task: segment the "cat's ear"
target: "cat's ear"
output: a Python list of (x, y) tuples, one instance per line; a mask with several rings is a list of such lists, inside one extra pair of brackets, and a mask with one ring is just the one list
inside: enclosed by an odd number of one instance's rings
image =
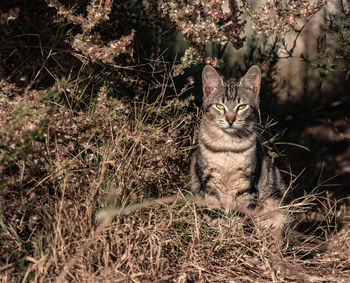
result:
[(258, 66), (254, 65), (247, 71), (247, 72), (241, 80), (240, 83), (240, 85), (245, 86), (251, 89), (252, 93), (252, 95), (256, 97), (256, 101), (258, 101), (259, 94), (261, 82), (261, 72)]
[(220, 76), (212, 66), (208, 65), (206, 65), (203, 70), (202, 75), (202, 82), (204, 97), (210, 96), (214, 91), (224, 86), (222, 78)]

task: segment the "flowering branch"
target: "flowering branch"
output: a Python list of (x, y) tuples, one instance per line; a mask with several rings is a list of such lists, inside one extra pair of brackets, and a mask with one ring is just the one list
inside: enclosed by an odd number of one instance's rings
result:
[[(161, 35), (174, 30), (180, 31), (188, 42), (189, 46), (180, 60), (179, 64), (173, 67), (173, 75), (182, 74), (184, 69), (198, 62), (205, 62), (216, 66), (220, 63), (219, 59), (210, 57), (205, 51), (205, 46), (209, 43), (225, 44), (229, 42), (237, 49), (241, 48), (244, 42), (243, 31), (246, 23), (241, 16), (244, 10), (251, 16), (256, 30), (268, 34), (284, 34), (294, 29), (298, 19), (303, 18), (309, 18), (316, 13), (326, 4), (328, 0), (267, 0), (255, 9), (250, 6), (253, 1), (241, 0), (150, 0), (146, 1), (119, 1), (115, 6), (113, 24), (119, 23), (123, 26), (133, 26), (141, 25), (154, 30), (154, 38), (152, 50), (159, 51), (162, 42)], [(134, 31), (123, 37), (104, 43), (95, 27), (108, 21), (112, 12), (113, 0), (90, 0), (86, 10), (86, 16), (76, 15), (57, 0), (46, 0), (49, 6), (56, 8), (59, 16), (70, 23), (81, 26), (82, 32), (75, 35), (71, 41), (72, 47), (93, 61), (97, 60), (109, 64), (114, 65), (115, 58), (121, 54), (128, 54), (131, 58), (135, 53), (131, 45), (134, 41), (135, 35)], [(150, 60), (156, 58), (158, 52), (152, 52)]]
[(307, 18), (315, 14), (323, 7), (327, 4), (327, 0), (289, 0), (285, 1), (281, 0), (266, 0), (265, 4), (260, 5), (257, 9), (253, 9), (247, 0), (242, 0), (243, 6), (251, 17), (255, 25), (254, 28), (258, 31), (267, 34), (273, 34), (277, 33), (284, 34), (294, 29), (294, 27), (297, 23), (297, 19), (303, 18)]
[(128, 48), (133, 41), (135, 34), (133, 30), (131, 34), (109, 42), (105, 45), (100, 38), (99, 33), (93, 33), (92, 30), (95, 26), (107, 21), (112, 10), (113, 0), (91, 0), (89, 5), (87, 7), (87, 16), (85, 17), (81, 15), (76, 16), (67, 8), (56, 0), (46, 0), (50, 7), (55, 7), (59, 15), (69, 22), (82, 26), (82, 32), (73, 37), (71, 44), (74, 49), (81, 52), (86, 56), (93, 61), (99, 60), (108, 64), (113, 64), (116, 57), (123, 53), (127, 53), (129, 52)]

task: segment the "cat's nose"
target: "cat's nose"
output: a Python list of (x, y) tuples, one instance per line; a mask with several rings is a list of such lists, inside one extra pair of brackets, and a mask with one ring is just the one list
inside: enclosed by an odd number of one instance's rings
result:
[(236, 119), (236, 115), (233, 113), (226, 113), (225, 116), (225, 118), (229, 125), (232, 126), (233, 123)]

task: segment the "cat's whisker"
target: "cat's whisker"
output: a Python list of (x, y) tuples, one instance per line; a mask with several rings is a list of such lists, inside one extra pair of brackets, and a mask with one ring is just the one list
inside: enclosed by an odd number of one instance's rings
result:
[(266, 139), (258, 132), (253, 129), (250, 129), (244, 128), (242, 129), (248, 133), (248, 134), (251, 133), (255, 134), (257, 139), (258, 139), (259, 142), (262, 146), (265, 142), (266, 144)]
[(272, 135), (272, 134), (269, 129), (265, 126), (258, 123), (254, 123), (254, 126), (260, 130), (264, 133), (267, 133), (268, 135)]

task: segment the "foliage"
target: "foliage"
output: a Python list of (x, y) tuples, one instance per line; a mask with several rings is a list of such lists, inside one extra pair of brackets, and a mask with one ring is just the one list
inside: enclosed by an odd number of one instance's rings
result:
[(310, 1), (306, 0), (301, 1), (295, 0), (284, 1), (276, 0), (269, 0), (262, 4), (257, 8), (253, 9), (246, 0), (243, 0), (243, 5), (250, 15), (255, 23), (255, 27), (258, 31), (266, 33), (285, 33), (294, 29), (297, 24), (298, 19), (302, 18), (307, 20), (319, 11), (323, 7), (327, 4), (327, 0)]
[[(47, 110), (39, 100), (29, 100), (28, 96), (20, 97), (17, 95), (21, 90), (13, 85), (7, 83), (3, 79), (0, 83), (0, 114), (1, 118), (0, 123), (0, 164), (1, 168), (5, 168), (9, 160), (16, 160), (21, 153), (31, 144), (33, 143), (42, 136), (46, 121)], [(10, 92), (12, 95), (12, 103), (8, 103), (8, 96)], [(38, 91), (30, 92), (30, 96), (38, 96)]]
[[(316, 56), (311, 62), (312, 66), (318, 69), (321, 77), (324, 78), (332, 72), (337, 70), (341, 70), (346, 72), (348, 77), (349, 68), (346, 66), (349, 62), (350, 48), (350, 35), (349, 31), (350, 25), (350, 21), (349, 14), (348, 16), (343, 8), (337, 13), (329, 14), (328, 18), (329, 32), (327, 35), (323, 35), (318, 38), (317, 51)], [(334, 41), (333, 46), (327, 42), (327, 37), (329, 37), (328, 41)]]
[[(80, 52), (89, 59), (93, 61), (98, 60), (118, 68), (117, 57), (121, 54), (126, 54), (129, 59), (120, 61), (123, 66), (128, 66), (132, 62), (138, 64), (143, 61), (138, 56), (137, 48), (142, 49), (142, 45), (138, 48), (135, 36), (146, 26), (154, 28), (152, 53), (149, 59), (157, 60), (161, 48), (161, 44), (164, 40), (163, 35), (174, 36), (174, 32), (180, 31), (189, 44), (181, 59), (181, 63), (175, 66), (174, 75), (183, 74), (183, 70), (195, 63), (204, 62), (217, 66), (220, 62), (217, 58), (213, 58), (205, 52), (205, 45), (213, 42), (223, 45), (229, 42), (236, 48), (242, 48), (244, 40), (242, 36), (246, 22), (241, 17), (245, 10), (250, 14), (258, 31), (286, 33), (294, 28), (298, 18), (310, 17), (320, 10), (327, 2), (326, 0), (310, 1), (270, 1), (254, 10), (247, 1), (238, 1), (234, 0), (228, 1), (219, 0), (189, 1), (180, 0), (172, 1), (157, 0), (143, 1), (121, 1), (113, 7), (113, 1), (92, 0), (86, 7), (86, 16), (78, 14), (62, 5), (58, 0), (46, 0), (49, 6), (57, 9), (60, 21), (64, 20), (75, 25), (80, 26), (82, 31), (72, 36), (70, 43), (74, 49)], [(102, 25), (114, 15), (115, 20), (113, 28), (119, 34), (123, 34), (126, 30), (119, 30), (126, 26), (129, 34), (105, 43), (101, 38), (101, 33), (95, 28)], [(126, 11), (128, 16), (122, 15)]]

